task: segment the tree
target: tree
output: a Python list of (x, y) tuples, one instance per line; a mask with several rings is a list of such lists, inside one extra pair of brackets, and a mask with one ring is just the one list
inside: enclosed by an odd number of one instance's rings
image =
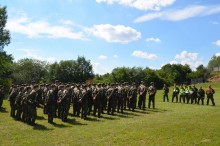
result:
[(11, 84), (11, 80), (12, 66), (13, 61), (12, 63), (12, 61), (13, 59), (11, 55), (7, 55), (6, 52), (2, 51), (1, 53), (0, 51), (0, 85), (6, 86), (5, 87), (5, 91), (8, 91)]
[(214, 69), (212, 68), (219, 67), (220, 65), (220, 56), (218, 56), (214, 55), (211, 59), (208, 64), (208, 69), (212, 71)]
[(10, 76), (12, 72), (11, 73), (11, 69), (12, 61), (13, 59), (11, 55), (7, 55), (5, 51), (3, 50), (6, 44), (7, 46), (10, 42), (10, 35), (9, 31), (5, 29), (6, 24), (7, 20), (7, 14), (6, 7), (1, 7), (0, 5), (0, 84), (4, 86), (6, 92), (8, 91), (11, 83)]
[(13, 71), (12, 78), (14, 83), (16, 84), (20, 84), (31, 83), (33, 81), (38, 82), (36, 83), (43, 82), (46, 80), (47, 70), (47, 66), (46, 62), (34, 59), (30, 59), (26, 58), (24, 59), (18, 60), (18, 62), (13, 64)]
[(0, 5), (0, 52), (2, 52), (4, 47), (10, 43), (10, 35), (9, 31), (5, 29), (6, 24), (7, 20), (7, 14), (6, 7), (1, 7)]
[(89, 60), (87, 60), (83, 57), (78, 57), (77, 60), (69, 60), (61, 61), (58, 63), (51, 64), (49, 67), (49, 71), (48, 76), (49, 81), (59, 80), (59, 81), (67, 83), (68, 82), (82, 83), (93, 78), (94, 76), (93, 72), (93, 68)]

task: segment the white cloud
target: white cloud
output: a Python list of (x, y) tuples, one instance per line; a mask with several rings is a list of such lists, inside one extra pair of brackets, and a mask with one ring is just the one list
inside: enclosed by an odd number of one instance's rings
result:
[(119, 58), (118, 55), (115, 54), (113, 57), (115, 58)]
[(136, 23), (141, 22), (148, 21), (156, 19), (166, 20), (173, 21), (179, 21), (191, 18), (201, 16), (199, 17), (220, 13), (220, 6), (210, 6), (196, 5), (192, 5), (194, 6), (189, 6), (185, 8), (177, 10), (169, 10), (158, 12), (153, 13), (149, 13), (138, 18), (133, 21)]
[(215, 56), (218, 57), (220, 56), (220, 52), (218, 53), (216, 53)]
[[(26, 35), (31, 38), (36, 37), (40, 37), (59, 38), (63, 38), (74, 39), (85, 40), (87, 39), (83, 33), (84, 32), (73, 32), (71, 28), (66, 26), (52, 25), (50, 24), (46, 21), (39, 21), (31, 22), (27, 16), (23, 15), (22, 16), (15, 18), (9, 19), (7, 24), (6, 27), (8, 29), (13, 33), (19, 33), (25, 35)], [(69, 23), (71, 22), (67, 22), (65, 23)]]
[(169, 63), (173, 64), (177, 64), (180, 63), (180, 64), (184, 65), (188, 64), (194, 71), (199, 65), (203, 64), (203, 62), (201, 58), (199, 58), (198, 53), (193, 53), (185, 51), (182, 51), (179, 55), (178, 53), (175, 57), (175, 60), (174, 60)]
[(49, 63), (55, 63), (53, 62), (57, 61), (57, 59), (53, 57), (44, 58), (38, 55), (37, 54), (38, 50), (30, 49), (18, 49), (16, 50), (21, 51), (25, 54), (23, 56), (17, 59), (16, 60), (16, 61), (23, 58), (30, 58), (39, 60), (48, 62)]
[(146, 41), (149, 42), (157, 42), (158, 43), (162, 41), (158, 38), (147, 38)]
[(171, 61), (170, 60), (170, 64), (177, 64), (179, 63), (175, 60)]
[(101, 55), (97, 58), (104, 60), (105, 60), (109, 57), (102, 55)]
[(111, 69), (109, 69), (104, 66), (100, 63), (91, 61), (92, 67), (93, 65), (93, 70), (95, 74), (103, 75), (107, 73), (109, 73), (113, 70)]
[(158, 58), (157, 55), (148, 53), (146, 52), (144, 52), (136, 50), (134, 52), (133, 50), (132, 56), (139, 57), (137, 58), (142, 58), (152, 60), (154, 60)]
[(114, 26), (110, 24), (103, 24), (99, 25), (95, 25), (91, 28), (89, 28), (86, 30), (87, 32), (92, 34), (97, 37), (103, 39), (108, 42), (119, 43), (128, 43), (134, 41), (135, 41), (141, 38), (141, 33), (136, 30), (132, 28), (127, 26), (119, 25)]
[(220, 40), (218, 40), (215, 42), (213, 43), (217, 46), (220, 46)]
[(125, 6), (130, 7), (141, 10), (154, 10), (158, 11), (159, 10), (163, 7), (166, 7), (171, 5), (177, 0), (96, 0), (97, 3), (99, 3), (103, 2), (108, 4), (112, 4), (117, 3), (117, 4)]

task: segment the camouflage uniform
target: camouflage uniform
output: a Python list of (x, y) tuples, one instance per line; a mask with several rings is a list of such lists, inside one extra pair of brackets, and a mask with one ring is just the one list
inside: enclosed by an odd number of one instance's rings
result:
[(164, 103), (166, 98), (167, 100), (168, 103), (169, 101), (169, 96), (168, 98), (169, 89), (166, 84), (164, 84), (163, 91), (163, 101)]
[(147, 88), (144, 84), (144, 82), (142, 82), (138, 89), (139, 97), (138, 105), (139, 109), (143, 109), (143, 111), (146, 107), (145, 103), (146, 105), (146, 100)]
[(101, 110), (102, 106), (101, 108), (102, 104), (101, 103), (102, 91), (100, 83), (97, 88), (96, 86), (96, 88), (93, 92), (93, 98), (94, 106), (94, 110), (93, 115), (96, 116), (97, 111), (98, 113), (98, 118), (102, 117), (101, 116)]
[(55, 98), (54, 89), (57, 87), (53, 85), (52, 84), (51, 89), (49, 89), (45, 98), (45, 104), (47, 108), (48, 119), (48, 123), (53, 123), (53, 119), (55, 115), (54, 116), (55, 110), (55, 106), (56, 102)]
[(135, 109), (136, 100), (137, 96), (137, 89), (135, 84), (133, 82), (132, 86), (129, 91), (129, 110), (130, 110), (134, 111)]
[(198, 104), (200, 104), (200, 99), (202, 103), (203, 106), (204, 104), (205, 92), (202, 88), (201, 86), (197, 93), (198, 99)]
[(10, 105), (11, 109), (10, 115), (11, 117), (15, 117), (16, 108), (15, 101), (16, 97), (18, 94), (18, 90), (16, 86), (12, 89), (12, 90), (9, 96)]
[(154, 109), (155, 107), (155, 100), (156, 88), (154, 87), (154, 83), (152, 82), (150, 87), (148, 89), (149, 99), (148, 103), (148, 107), (149, 109), (152, 101), (153, 107)]
[(206, 92), (207, 98), (207, 105), (209, 105), (209, 100), (213, 101), (212, 102), (212, 105), (215, 106), (215, 104), (213, 96), (215, 93), (214, 89), (213, 88), (212, 89), (210, 85)]
[(115, 85), (111, 85), (111, 87), (107, 90), (106, 94), (108, 102), (107, 113), (108, 114), (112, 113), (110, 114), (113, 115), (114, 115), (115, 109), (115, 100), (116, 90), (114, 86)]
[(37, 100), (36, 97), (37, 99), (37, 94), (36, 90), (38, 87), (37, 85), (33, 87), (35, 88), (33, 89), (32, 90), (28, 96), (27, 99), (28, 97), (27, 101), (28, 99), (28, 115), (27, 120), (28, 124), (34, 125), (35, 123), (35, 121), (37, 117), (37, 107), (36, 109), (37, 104)]

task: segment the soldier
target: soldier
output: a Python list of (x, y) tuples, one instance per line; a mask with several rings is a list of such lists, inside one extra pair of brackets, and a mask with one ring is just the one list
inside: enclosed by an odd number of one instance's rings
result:
[(200, 99), (202, 101), (202, 105), (204, 105), (205, 92), (202, 88), (201, 86), (197, 93), (198, 99), (198, 104), (200, 103)]
[(3, 104), (4, 94), (3, 87), (4, 86), (0, 85), (0, 111), (1, 109)]
[(21, 101), (22, 105), (22, 114), (23, 112), (22, 117), (22, 121), (27, 123), (28, 113), (28, 97), (31, 91), (31, 87), (30, 86), (26, 86), (28, 87), (25, 87), (23, 92), (24, 92), (23, 98), (22, 99), (22, 103)]
[(139, 109), (141, 109), (145, 110), (146, 106), (145, 103), (146, 105), (146, 100), (147, 88), (142, 80), (141, 83), (138, 89), (139, 98), (138, 105)]
[(49, 91), (49, 86), (51, 85), (47, 84), (46, 85), (43, 90), (43, 98), (42, 96), (43, 104), (43, 113), (45, 114), (49, 113), (47, 111), (47, 105), (45, 103), (45, 99), (47, 95), (48, 89)]
[(66, 122), (67, 120), (68, 115), (70, 106), (71, 92), (70, 85), (66, 85), (65, 90), (64, 88), (61, 100), (61, 118), (63, 122)]
[(116, 92), (115, 85), (113, 84), (111, 84), (111, 87), (107, 90), (106, 94), (108, 102), (107, 113), (108, 114), (114, 115), (115, 107), (115, 98)]
[(92, 95), (93, 97), (92, 92), (92, 86), (90, 83), (87, 88), (88, 104), (88, 114), (89, 116), (92, 110), (93, 103), (93, 99)]
[(164, 83), (163, 92), (163, 101), (164, 103), (166, 98), (167, 100), (168, 103), (169, 101), (169, 96), (168, 98), (169, 89), (167, 85), (165, 84)]
[(39, 87), (38, 85), (34, 85), (33, 88), (27, 98), (29, 99), (27, 99), (28, 101), (28, 115), (27, 120), (28, 124), (33, 125), (35, 125), (35, 121), (37, 117), (37, 109), (36, 107), (38, 102), (37, 101), (37, 94), (36, 90), (37, 91)]
[(185, 88), (185, 99), (187, 104), (188, 104), (190, 99), (189, 92), (189, 88), (186, 84), (184, 90)]
[(102, 114), (104, 114), (104, 110), (107, 110), (107, 101), (106, 92), (106, 88), (104, 84), (102, 84), (101, 87), (101, 92), (102, 90), (101, 95), (101, 110)]
[(93, 92), (93, 98), (94, 106), (94, 110), (93, 114), (95, 117), (98, 110), (98, 118), (101, 118), (101, 110), (102, 106), (101, 108), (102, 103), (101, 105), (102, 91), (101, 84), (98, 84), (96, 88)]
[(16, 108), (15, 101), (16, 97), (18, 94), (18, 90), (16, 85), (15, 84), (12, 88), (11, 92), (9, 96), (10, 105), (11, 109), (10, 115), (11, 117), (15, 117)]
[(123, 113), (124, 103), (124, 96), (125, 92), (123, 86), (122, 85), (118, 85), (117, 90), (117, 100), (118, 100), (117, 104), (118, 102), (117, 107), (117, 112), (119, 112)]
[(24, 87), (20, 87), (19, 90), (19, 92), (17, 96), (16, 95), (15, 103), (17, 111), (16, 114), (16, 118), (19, 120), (21, 120), (22, 110), (22, 102), (24, 94), (23, 90), (24, 92)]
[(172, 98), (172, 103), (174, 100), (175, 97), (176, 99), (176, 104), (178, 101), (179, 89), (176, 85), (175, 83), (174, 86)]
[(55, 110), (55, 105), (56, 103), (54, 91), (55, 91), (56, 87), (55, 85), (51, 85), (49, 88), (49, 89), (45, 98), (45, 104), (47, 108), (48, 119), (48, 123), (53, 123), (53, 119), (55, 115), (54, 116)]
[(183, 99), (184, 104), (185, 102), (185, 96), (186, 98), (185, 87), (184, 89), (183, 85), (181, 85), (180, 90), (180, 97), (179, 95), (180, 103), (181, 103)]
[(188, 90), (189, 91), (188, 96), (188, 98), (187, 105), (191, 99), (191, 103), (192, 103), (194, 96), (193, 98), (194, 94), (194, 91), (191, 85), (189, 85)]
[(151, 82), (149, 89), (148, 87), (149, 100), (148, 105), (148, 107), (149, 109), (152, 101), (153, 107), (154, 109), (155, 107), (155, 98), (156, 90), (155, 86), (153, 82)]
[(208, 89), (206, 90), (207, 100), (207, 105), (209, 105), (209, 100), (213, 101), (212, 102), (212, 105), (215, 106), (215, 104), (213, 96), (215, 93), (214, 89), (210, 86), (212, 85), (209, 85)]
[(125, 82), (124, 85), (124, 93), (125, 91), (124, 98), (124, 109), (125, 111), (126, 107), (129, 107), (129, 92), (130, 88), (129, 84)]
[(79, 99), (79, 97), (81, 93), (80, 89), (80, 85), (79, 84), (77, 85), (76, 86), (73, 90), (72, 92), (73, 104), (73, 114), (74, 116), (78, 116), (79, 118), (80, 115), (81, 103)]
[(81, 91), (81, 95), (80, 93), (79, 99), (81, 103), (82, 107), (81, 116), (82, 119), (86, 120), (87, 119), (88, 105), (88, 95), (87, 86), (85, 85), (83, 85)]
[(62, 103), (63, 93), (64, 87), (62, 84), (60, 87), (59, 85), (58, 98), (57, 102), (58, 114), (58, 118), (61, 118), (62, 116), (61, 117), (62, 113)]
[(193, 104), (193, 101), (196, 105), (197, 101), (197, 92), (198, 90), (195, 86), (194, 84), (192, 90), (193, 88), (193, 92), (191, 100), (191, 104)]
[(136, 84), (134, 83), (132, 83), (132, 85), (129, 91), (129, 110), (135, 111), (135, 107), (137, 95), (137, 91)]

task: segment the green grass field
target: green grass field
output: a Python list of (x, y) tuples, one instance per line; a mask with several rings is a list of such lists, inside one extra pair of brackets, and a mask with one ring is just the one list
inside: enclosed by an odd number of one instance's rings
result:
[[(215, 97), (216, 106), (196, 105), (166, 102), (162, 102), (162, 92), (158, 90), (156, 97), (156, 109), (147, 109), (146, 111), (138, 110), (134, 112), (125, 111), (125, 114), (118, 114), (114, 116), (110, 116), (106, 114), (100, 119), (90, 116), (88, 121), (85, 121), (79, 118), (76, 118), (70, 115), (67, 123), (63, 123), (60, 119), (54, 119), (55, 125), (48, 124), (46, 116), (42, 114), (42, 109), (38, 109), (38, 119), (36, 120), (37, 126), (33, 127), (15, 120), (9, 116), (10, 109), (8, 101), (4, 101), (3, 107), (5, 107), (5, 111), (0, 112), (0, 146), (12, 146), (17, 145), (26, 146), (38, 145), (42, 146), (67, 145), (89, 145), (87, 146), (96, 145), (132, 145), (136, 146), (143, 145), (143, 146), (154, 145), (164, 146), (169, 145), (204, 145), (219, 146), (220, 144), (220, 83), (211, 83), (216, 92)], [(202, 84), (203, 87), (207, 87), (209, 84)], [(169, 96), (171, 100), (171, 93)], [(201, 85), (195, 85), (198, 87)], [(70, 111), (72, 114), (72, 109)]]

